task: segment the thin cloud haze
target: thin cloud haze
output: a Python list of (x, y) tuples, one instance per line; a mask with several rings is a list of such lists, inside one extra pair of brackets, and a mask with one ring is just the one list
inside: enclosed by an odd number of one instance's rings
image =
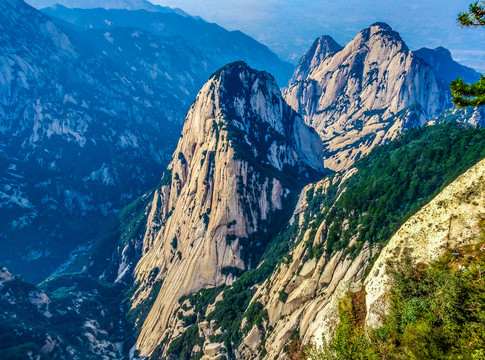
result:
[(316, 37), (326, 34), (334, 37), (336, 41), (344, 45), (354, 37), (355, 33), (377, 21), (386, 22), (399, 32), (408, 45), (413, 49), (443, 46), (450, 49), (453, 55), (463, 63), (485, 73), (485, 55), (479, 52), (472, 56), (462, 56), (465, 52), (485, 49), (485, 33), (483, 29), (461, 29), (456, 20), (457, 14), (467, 9), (471, 0), (446, 0), (438, 2), (430, 1), (397, 1), (371, 0), (323, 1), (280, 0), (260, 1), (208, 0), (201, 2), (195, 2), (191, 0), (153, 0), (163, 6), (178, 7), (194, 15), (198, 15), (211, 22), (215, 22), (231, 30), (240, 30), (254, 37), (268, 46), (286, 60), (297, 61)]

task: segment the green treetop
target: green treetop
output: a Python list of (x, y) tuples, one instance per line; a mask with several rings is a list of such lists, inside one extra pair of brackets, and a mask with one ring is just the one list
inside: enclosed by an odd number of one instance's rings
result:
[[(481, 106), (485, 105), (485, 76), (482, 76), (480, 80), (472, 84), (467, 84), (461, 79), (457, 79), (452, 82), (450, 86), (453, 97), (453, 103), (459, 107), (474, 106)], [(478, 27), (485, 26), (485, 0), (481, 0), (474, 3), (470, 4), (468, 12), (463, 12), (458, 15), (458, 21), (462, 27)]]
[(474, 3), (470, 4), (468, 12), (463, 12), (458, 15), (458, 21), (462, 27), (479, 26), (485, 26), (485, 0), (482, 0), (481, 3), (478, 1)]

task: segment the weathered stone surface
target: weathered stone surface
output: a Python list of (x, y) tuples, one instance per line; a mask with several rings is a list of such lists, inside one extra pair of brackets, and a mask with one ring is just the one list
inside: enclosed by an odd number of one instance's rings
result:
[(144, 243), (144, 254), (136, 269), (136, 279), (141, 284), (134, 302), (134, 307), (148, 295), (154, 271), (158, 280), (163, 279), (161, 290), (142, 328), (137, 345), (142, 355), (149, 355), (166, 335), (169, 324), (181, 296), (195, 292), (202, 288), (230, 284), (234, 279), (232, 275), (223, 275), (222, 268), (246, 269), (251, 266), (251, 252), (246, 260), (241, 257), (242, 244), (240, 240), (258, 231), (262, 231), (274, 212), (281, 209), (289, 196), (288, 170), (295, 175), (293, 181), (305, 182), (312, 173), (323, 171), (321, 139), (284, 101), (274, 80), (269, 74), (252, 70), (243, 63), (235, 63), (226, 67), (212, 77), (202, 89), (187, 116), (182, 135), (161, 186), (154, 196)]
[(441, 257), (446, 249), (468, 244), (475, 242), (479, 239), (480, 230), (478, 223), (485, 218), (485, 160), (482, 160), (446, 188), (427, 205), (405, 223), (391, 239), (381, 253), (365, 281), (367, 310), (366, 325), (373, 327), (378, 327), (387, 309), (385, 297), (390, 288), (390, 279), (386, 272), (386, 264), (388, 260), (397, 261), (401, 260), (406, 256), (410, 256), (415, 263), (428, 263)]
[(385, 24), (377, 23), (357, 34), (356, 38), (342, 49), (327, 37), (318, 40), (302, 60), (293, 77), (294, 81), (285, 91), (284, 96), (289, 105), (302, 115), (306, 123), (315, 128), (324, 141), (324, 152), (325, 166), (333, 170), (342, 170), (350, 167), (355, 160), (369, 153), (372, 148), (395, 137), (406, 129), (419, 126), (445, 108), (449, 101), (449, 95), (439, 88), (435, 75), (431, 67), (409, 50), (398, 34)]
[[(385, 265), (388, 259), (399, 260), (407, 253), (417, 262), (429, 262), (440, 257), (446, 248), (472, 243), (478, 239), (480, 229), (477, 224), (485, 218), (485, 161), (484, 159), (448, 186), (427, 205), (405, 223), (382, 250), (368, 276), (364, 279), (365, 270), (370, 266), (372, 257), (380, 251), (377, 247), (371, 248), (367, 243), (355, 259), (342, 256), (342, 252), (335, 253), (327, 262), (323, 256), (315, 265), (315, 260), (303, 261), (305, 254), (304, 240), (291, 252), (292, 262), (286, 265), (281, 265), (257, 292), (253, 298), (262, 303), (268, 312), (269, 322), (273, 329), (266, 333), (266, 360), (284, 356), (283, 351), (293, 331), (297, 329), (303, 343), (321, 344), (331, 339), (338, 324), (338, 304), (344, 294), (349, 291), (359, 291), (364, 284), (366, 292), (367, 326), (378, 327), (387, 307), (385, 296), (390, 287), (389, 279), (385, 271)], [(284, 289), (289, 295), (285, 303), (280, 302), (279, 292)], [(250, 346), (244, 340), (239, 349), (246, 349)], [(315, 243), (326, 240), (316, 235)], [(313, 274), (309, 278), (309, 269), (313, 269)], [(323, 181), (313, 186), (323, 186)], [(301, 267), (301, 272), (294, 272)]]

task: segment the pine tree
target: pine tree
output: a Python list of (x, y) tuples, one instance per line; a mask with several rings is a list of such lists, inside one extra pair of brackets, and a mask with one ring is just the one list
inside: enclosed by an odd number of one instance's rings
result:
[(481, 0), (481, 5), (479, 1), (474, 3), (470, 4), (468, 12), (463, 12), (458, 15), (458, 21), (462, 27), (468, 27), (485, 26), (485, 0)]
[[(474, 106), (481, 106), (485, 105), (485, 74), (480, 80), (472, 84), (467, 84), (461, 79), (457, 79), (452, 82), (450, 86), (453, 97), (453, 103), (459, 107)], [(480, 1), (470, 4), (468, 12), (463, 12), (458, 15), (458, 22), (463, 27), (480, 27), (485, 26), (485, 0)]]

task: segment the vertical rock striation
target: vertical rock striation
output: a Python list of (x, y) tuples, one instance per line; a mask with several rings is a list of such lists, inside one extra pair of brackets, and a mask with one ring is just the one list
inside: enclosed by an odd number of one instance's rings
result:
[(258, 254), (264, 247), (264, 234), (268, 225), (285, 219), (282, 213), (283, 208), (314, 175), (323, 172), (321, 139), (283, 100), (279, 89), (271, 75), (250, 69), (245, 63), (237, 62), (228, 65), (212, 75), (199, 93), (187, 116), (179, 143), (154, 198), (144, 241), (144, 254), (136, 269), (136, 276), (139, 286), (134, 298), (134, 307), (146, 298), (154, 281), (163, 281), (160, 291), (141, 330), (137, 345), (142, 355), (150, 355), (167, 334), (166, 330), (180, 297), (206, 287), (212, 287), (233, 282), (232, 269), (248, 269), (256, 263)]
[(294, 76), (294, 82), (286, 89), (284, 96), (289, 105), (302, 115), (306, 123), (315, 128), (324, 142), (324, 163), (326, 167), (337, 171), (348, 168), (355, 161), (367, 153), (374, 147), (396, 137), (401, 132), (409, 128), (420, 126), (427, 120), (444, 109), (449, 102), (449, 95), (444, 96), (432, 68), (408, 49), (399, 35), (386, 24), (376, 23), (358, 34), (349, 44), (339, 51), (339, 46), (327, 37), (317, 40), (300, 64)]

